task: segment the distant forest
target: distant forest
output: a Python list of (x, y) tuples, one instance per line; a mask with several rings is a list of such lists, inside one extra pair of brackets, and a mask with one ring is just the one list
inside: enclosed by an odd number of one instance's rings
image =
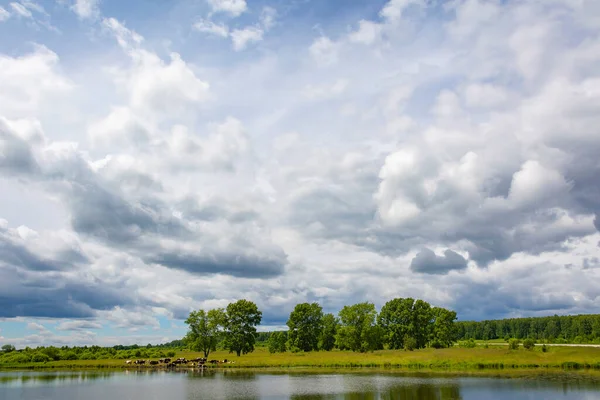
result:
[(504, 319), (500, 320), (470, 321), (461, 321), (455, 322), (456, 336), (457, 340), (466, 340), (470, 339), (481, 340), (488, 340), (513, 338), (520, 339), (531, 338), (537, 340), (544, 340), (555, 343), (600, 343), (600, 314), (592, 315), (558, 316)]

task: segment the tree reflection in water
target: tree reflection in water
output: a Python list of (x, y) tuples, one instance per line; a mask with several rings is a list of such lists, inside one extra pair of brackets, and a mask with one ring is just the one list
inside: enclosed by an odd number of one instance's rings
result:
[(462, 400), (460, 393), (460, 388), (456, 385), (441, 386), (423, 384), (423, 385), (400, 386), (396, 387), (388, 388), (382, 391), (358, 392), (342, 394), (306, 395), (292, 395), (289, 399), (296, 400), (390, 400)]

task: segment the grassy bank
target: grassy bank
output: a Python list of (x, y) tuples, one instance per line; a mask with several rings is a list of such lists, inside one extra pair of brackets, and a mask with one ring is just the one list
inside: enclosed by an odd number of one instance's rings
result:
[[(372, 368), (416, 370), (441, 370), (454, 371), (516, 369), (545, 369), (568, 370), (591, 369), (600, 370), (600, 348), (554, 347), (547, 352), (542, 352), (540, 347), (530, 351), (522, 349), (512, 351), (499, 346), (492, 346), (488, 348), (478, 347), (474, 348), (424, 349), (411, 352), (389, 350), (377, 351), (370, 353), (358, 353), (343, 351), (300, 353), (286, 353), (270, 354), (265, 348), (259, 348), (253, 353), (239, 357), (224, 351), (211, 352), (210, 359), (228, 359), (235, 363), (219, 364), (218, 368)], [(124, 360), (117, 359), (113, 360), (82, 360), (4, 365), (0, 365), (0, 368), (39, 369), (53, 368), (64, 369), (137, 368), (133, 366), (126, 366)], [(202, 356), (199, 352), (178, 352), (176, 357), (196, 358)], [(156, 367), (144, 366), (139, 368), (156, 368)]]

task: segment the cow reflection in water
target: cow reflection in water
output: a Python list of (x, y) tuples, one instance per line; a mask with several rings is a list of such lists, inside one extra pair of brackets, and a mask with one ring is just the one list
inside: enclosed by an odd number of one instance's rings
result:
[(349, 400), (462, 400), (458, 386), (445, 386), (441, 387), (428, 385), (418, 385), (416, 386), (400, 386), (387, 389), (383, 391), (363, 392), (340, 394), (292, 395), (289, 399), (298, 400), (336, 400), (340, 399)]

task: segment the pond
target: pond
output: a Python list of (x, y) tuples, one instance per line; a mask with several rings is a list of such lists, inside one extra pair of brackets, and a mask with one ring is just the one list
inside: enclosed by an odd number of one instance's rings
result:
[(185, 399), (291, 399), (316, 400), (343, 399), (348, 400), (361, 399), (448, 400), (455, 399), (468, 400), (575, 399), (600, 399), (600, 382), (589, 379), (575, 379), (568, 375), (532, 376), (525, 378), (446, 377), (373, 372), (314, 373), (292, 372), (287, 373), (236, 371), (187, 371), (175, 372), (134, 370), (130, 371), (108, 372), (73, 371), (67, 372), (0, 372), (0, 400), (10, 400), (59, 399), (64, 400), (85, 399), (89, 400), (146, 399), (176, 400)]

